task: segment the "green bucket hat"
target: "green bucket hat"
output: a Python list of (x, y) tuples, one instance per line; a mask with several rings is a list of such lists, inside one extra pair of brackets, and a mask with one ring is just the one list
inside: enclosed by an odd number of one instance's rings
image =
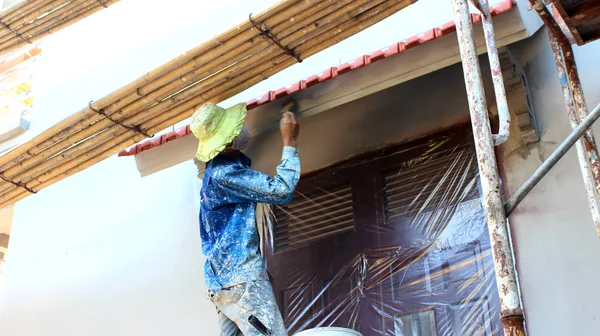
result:
[(226, 109), (220, 107), (213, 103), (207, 103), (202, 106), (193, 114), (190, 128), (194, 135), (199, 140), (199, 144), (196, 156), (201, 161), (206, 162), (210, 161), (226, 148), (240, 133), (243, 127), (245, 118), (247, 114), (246, 103), (240, 103)]

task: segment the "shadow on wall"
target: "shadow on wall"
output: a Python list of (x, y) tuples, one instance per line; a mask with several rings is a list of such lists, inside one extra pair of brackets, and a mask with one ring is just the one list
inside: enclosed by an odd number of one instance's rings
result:
[[(320, 169), (363, 153), (383, 148), (389, 145), (404, 143), (451, 127), (469, 120), (462, 68), (457, 64), (349, 103), (301, 120), (301, 129), (299, 147), (301, 153), (303, 174)], [(253, 139), (247, 153), (252, 158), (255, 169), (273, 174), (281, 153), (281, 142), (279, 131), (275, 130), (260, 135)], [(486, 92), (493, 94), (487, 60), (481, 60), (482, 70), (486, 86)], [(494, 97), (490, 96), (488, 100), (492, 102)]]

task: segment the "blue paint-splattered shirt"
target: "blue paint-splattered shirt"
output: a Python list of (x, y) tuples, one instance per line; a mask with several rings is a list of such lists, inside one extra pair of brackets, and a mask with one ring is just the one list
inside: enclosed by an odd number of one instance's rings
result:
[(210, 290), (216, 294), (220, 289), (255, 280), (269, 280), (259, 249), (260, 242), (256, 226), (256, 203), (285, 204), (292, 201), (293, 192), (298, 182), (300, 174), (300, 163), (297, 149), (292, 147), (284, 147), (281, 161), (277, 169), (277, 175), (273, 178), (266, 174), (250, 169), (250, 159), (242, 153), (237, 157), (226, 155), (219, 155), (209, 163), (204, 174), (201, 193), (200, 220), (200, 230), (203, 252), (207, 257), (205, 268), (205, 280)]

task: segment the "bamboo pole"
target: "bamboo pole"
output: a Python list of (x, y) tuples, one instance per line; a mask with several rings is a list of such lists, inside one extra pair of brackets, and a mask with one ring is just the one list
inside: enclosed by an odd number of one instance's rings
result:
[[(221, 83), (238, 74), (234, 70), (242, 69), (246, 66), (251, 67), (254, 61), (264, 61), (270, 54), (275, 59), (281, 55), (286, 55), (280, 48), (275, 45), (271, 46), (250, 57), (239, 62), (234, 66), (210, 78), (211, 83), (213, 86)], [(321, 34), (321, 36), (330, 36), (337, 32), (334, 28), (328, 33), (317, 32), (310, 30), (303, 29), (288, 37), (289, 43), (302, 38), (307, 39)], [(171, 98), (175, 102), (186, 99), (188, 97), (196, 94), (204, 89), (203, 84), (199, 84), (195, 86), (191, 86), (186, 90)], [(153, 101), (157, 101), (156, 97), (163, 97), (165, 93), (175, 92), (184, 88), (176, 84), (168, 84), (157, 91), (158, 95), (150, 95)], [(134, 109), (140, 105), (131, 105), (112, 115), (119, 118), (125, 115), (132, 115), (138, 111)], [(334, 22), (330, 17), (328, 22), (324, 21), (319, 23), (319, 27), (326, 27), (326, 24)], [(372, 5), (381, 3), (386, 1), (367, 1), (362, 2)], [(197, 77), (204, 77), (208, 73), (204, 73)], [(128, 108), (133, 108), (130, 114)], [(214, 73), (213, 68), (208, 72)], [(336, 18), (342, 16), (337, 14)], [(363, 7), (362, 10), (367, 9)], [(344, 19), (348, 20), (349, 18)], [(336, 22), (343, 23), (345, 22)]]
[[(184, 76), (180, 78), (181, 82), (185, 84), (179, 86), (176, 82), (172, 82), (166, 85), (163, 83), (159, 85), (152, 83), (153, 87), (152, 87), (147, 91), (152, 90), (158, 87), (162, 86), (162, 91), (159, 91), (158, 94), (153, 95), (149, 96), (152, 101), (157, 101), (156, 97), (162, 97), (166, 93), (172, 93), (185, 88), (185, 85), (190, 85), (184, 83), (189, 83), (189, 78)], [(197, 77), (202, 78), (212, 74), (216, 71), (212, 69), (208, 71), (211, 73), (198, 73), (198, 71), (193, 71), (186, 76), (193, 77)], [(303, 30), (298, 31), (299, 34), (293, 35), (289, 37), (293, 40), (297, 39), (303, 35), (306, 37), (306, 34), (312, 33), (312, 30), (301, 29)], [(268, 53), (281, 50), (276, 46), (273, 45), (265, 52)], [(330, 19), (330, 22), (321, 22), (320, 25), (322, 27), (327, 23), (333, 22)], [(257, 58), (262, 59), (265, 55), (264, 53)], [(372, 3), (377, 3), (383, 1), (370, 1)], [(143, 86), (138, 92), (144, 90)], [(105, 113), (110, 112), (110, 110), (105, 110)], [(363, 3), (368, 3), (369, 1), (363, 1)], [(193, 90), (189, 92), (193, 94)], [(118, 114), (117, 117), (121, 117)]]
[(23, 28), (18, 30), (17, 31), (23, 35), (34, 35), (39, 33), (40, 31), (48, 29), (60, 23), (73, 18), (79, 17), (86, 12), (94, 9), (99, 10), (105, 8), (95, 0), (86, 0), (84, 1), (71, 2), (56, 10), (42, 17), (35, 20)]
[[(183, 66), (176, 69), (177, 72), (172, 74), (169, 79), (174, 78), (182, 83), (177, 86), (172, 84), (168, 87), (173, 90), (170, 93), (178, 91), (195, 78), (202, 78), (211, 75), (215, 70), (209, 73), (205, 72), (207, 59), (208, 58), (203, 55), (194, 59)], [(152, 91), (164, 85), (164, 81), (155, 81), (138, 89), (137, 92), (132, 93), (127, 96), (108, 106), (104, 109), (104, 113), (109, 114), (137, 100), (140, 94), (144, 95), (148, 92)], [(331, 1), (323, 1), (314, 7), (318, 8), (302, 12), (294, 19), (298, 21), (315, 12), (324, 15), (328, 12), (318, 9), (326, 3)], [(254, 39), (235, 47), (242, 50), (231, 50), (230, 53), (239, 54), (246, 51), (249, 46), (253, 46), (256, 41), (257, 35)], [(81, 129), (89, 125), (88, 119), (79, 122), (76, 126), (72, 127), (69, 131)], [(335, 1), (336, 8), (339, 8), (341, 4), (351, 1), (347, 0), (345, 1)], [(152, 98), (146, 96), (145, 100), (151, 100), (158, 101), (155, 94)], [(35, 151), (48, 144), (45, 143), (31, 151)], [(272, 31), (275, 33), (280, 26), (276, 26)], [(200, 64), (202, 68), (195, 70)], [(250, 54), (256, 51), (255, 49), (248, 54)], [(219, 47), (229, 47), (223, 45)], [(164, 94), (165, 90), (160, 93)], [(301, 27), (299, 24), (295, 26)], [(223, 54), (222, 50), (219, 54)], [(228, 48), (221, 48), (225, 50)], [(176, 78), (178, 76), (182, 77)]]
[[(85, 12), (80, 12), (77, 16), (69, 19), (65, 19), (62, 23), (52, 26), (39, 27), (27, 32), (27, 40), (23, 41), (19, 37), (18, 40), (12, 43), (10, 41), (0, 44), (0, 53), (4, 53), (27, 44), (35, 42), (57, 31), (65, 28), (87, 17), (104, 8), (103, 6), (99, 5)], [(120, 0), (109, 0), (104, 3), (107, 7), (119, 1)]]
[(60, 13), (59, 7), (71, 3), (67, 0), (53, 0), (48, 2), (45, 4), (41, 4), (37, 7), (34, 7), (30, 12), (23, 16), (13, 21), (7, 22), (3, 22), (9, 27), (5, 27), (0, 33), (0, 42), (5, 42), (10, 39), (14, 38), (21, 39), (17, 36), (15, 36), (15, 32), (22, 35), (23, 30), (27, 28), (31, 23), (39, 18), (46, 13), (46, 17), (51, 13), (56, 12), (58, 8)]
[(10, 29), (15, 30), (25, 25), (30, 22), (35, 20), (41, 16), (62, 5), (69, 3), (69, 0), (53, 0), (46, 4), (39, 7), (35, 8), (29, 13), (20, 18), (14, 20), (8, 21), (3, 21)]
[[(12, 30), (26, 24), (27, 23), (34, 20), (47, 13), (69, 2), (69, 0), (52, 0), (50, 1), (45, 1), (45, 4), (41, 4), (35, 7), (29, 12), (21, 17), (6, 21), (6, 22)], [(74, 0), (77, 2), (78, 0)]]
[[(228, 31), (211, 41), (205, 47), (203, 43), (199, 49), (203, 51), (196, 54), (200, 55), (208, 52), (212, 49), (211, 45), (218, 46), (226, 41), (235, 37), (237, 44), (261, 34), (248, 20), (245, 20), (235, 28)], [(285, 10), (277, 13), (269, 17), (268, 12), (264, 12), (257, 15), (252, 15), (253, 20), (258, 23), (262, 22), (268, 26), (273, 26), (309, 8), (313, 5), (320, 3), (322, 1), (302, 1), (296, 6), (291, 7), (297, 1), (288, 1), (281, 2), (285, 5)], [(170, 61), (167, 65), (168, 69), (163, 66), (151, 71), (147, 74), (145, 79), (147, 83), (159, 78), (176, 68), (176, 67), (169, 67)], [(177, 67), (181, 65), (194, 58), (195, 57), (185, 57), (180, 60), (176, 58)], [(140, 86), (139, 84), (136, 89)]]
[[(332, 38), (325, 43), (319, 43), (311, 49), (303, 51), (307, 57), (327, 47), (331, 44), (348, 37), (356, 32), (373, 24), (401, 9), (410, 3), (398, 3), (383, 10), (375, 11), (369, 15), (364, 15), (357, 19), (358, 23), (356, 26), (345, 27), (342, 33), (333, 34)], [(164, 113), (149, 121), (148, 125), (155, 122), (159, 122), (148, 130), (159, 130), (169, 126), (169, 124), (185, 119), (192, 113), (197, 106), (187, 110), (173, 117), (169, 118), (170, 115), (188, 106), (190, 104), (186, 104), (170, 110), (172, 113)], [(253, 85), (257, 82), (281, 70), (295, 63), (294, 59), (288, 56), (288, 60), (281, 63), (277, 67), (272, 67), (264, 73), (256, 75), (242, 84), (233, 83), (229, 89), (229, 95), (234, 95), (244, 88)], [(58, 171), (65, 171), (69, 174), (56, 178), (61, 179), (84, 168), (80, 169), (74, 166), (81, 160), (79, 157), (70, 164), (56, 167), (54, 171), (49, 171), (43, 175), (48, 177), (42, 188), (53, 183), (55, 177), (50, 176), (54, 174)], [(11, 201), (21, 196), (19, 192), (6, 194), (3, 194), (0, 202)], [(94, 149), (94, 151), (84, 154), (84, 158), (93, 153), (106, 149), (113, 141), (104, 144)], [(145, 137), (137, 134), (125, 141), (128, 143), (139, 141)], [(110, 148), (110, 152), (115, 152), (128, 145), (123, 142)], [(118, 138), (132, 135), (127, 131)], [(36, 186), (39, 181), (39, 176), (31, 186)], [(223, 87), (212, 89), (215, 93)], [(229, 97), (222, 96), (218, 99), (225, 99)], [(95, 160), (95, 157), (89, 160)], [(81, 168), (88, 164), (87, 162)], [(96, 162), (89, 162), (93, 164)]]
[(93, 7), (99, 6), (103, 7), (95, 0), (84, 0), (82, 1), (74, 1), (62, 4), (58, 6), (52, 11), (47, 13), (43, 17), (39, 17), (32, 21), (22, 28), (17, 29), (17, 32), (23, 34), (27, 34), (35, 28), (44, 26), (45, 24), (52, 23), (52, 25), (56, 25), (57, 21), (60, 22), (77, 16)]
[[(109, 128), (97, 137), (88, 138), (107, 128), (100, 124), (96, 124), (81, 132), (76, 134), (76, 136), (62, 142), (67, 147), (78, 145), (69, 149), (72, 152), (78, 150), (85, 150), (88, 146), (92, 146), (97, 141), (102, 141), (110, 138), (117, 134), (109, 132), (115, 129), (117, 133), (125, 130), (122, 126), (115, 125)], [(256, 66), (242, 66), (229, 72), (224, 71), (215, 76), (219, 76), (221, 80), (218, 82), (223, 83), (229, 78), (232, 79), (226, 82), (228, 86), (235, 85), (250, 76), (260, 73), (289, 59), (289, 55), (281, 55), (277, 59), (268, 61)], [(219, 85), (210, 81), (211, 86), (195, 86), (196, 91), (194, 96), (188, 94), (184, 97), (168, 99), (152, 107), (145, 112), (149, 115), (155, 115), (179, 105), (187, 106), (190, 104), (194, 105), (206, 101), (201, 97), (212, 88)], [(37, 155), (24, 161), (19, 165), (6, 170), (3, 174), (6, 178), (12, 179), (23, 169), (37, 166), (35, 170), (46, 168), (44, 161), (59, 153), (58, 149), (52, 147), (41, 155)], [(123, 122), (128, 125), (134, 125), (144, 120), (145, 115), (136, 115)], [(82, 144), (77, 143), (82, 139), (88, 139)], [(62, 154), (58, 157), (65, 158), (66, 156)]]
[[(91, 151), (82, 155), (67, 163), (52, 169), (38, 176), (25, 185), (29, 188), (36, 188), (33, 190), (40, 190), (57, 181), (67, 177), (64, 173), (69, 171), (76, 172), (80, 171), (88, 167), (85, 163), (91, 160), (102, 160), (111, 156), (123, 146), (130, 146), (143, 139), (144, 135), (136, 134), (132, 138), (130, 134), (124, 134), (111, 140), (100, 147), (95, 148)], [(217, 102), (228, 98), (238, 93), (240, 89), (244, 90), (259, 82), (265, 78), (259, 74), (251, 78), (239, 86), (235, 86), (219, 95), (205, 101), (213, 101)], [(29, 194), (23, 188), (11, 186), (9, 193), (3, 193), (0, 197), (0, 203), (18, 196), (22, 194)], [(270, 72), (277, 72), (283, 69), (280, 67), (270, 68)], [(86, 167), (79, 170), (75, 168), (82, 166)], [(162, 128), (162, 125), (157, 126)]]
[[(120, 150), (119, 148), (130, 146), (143, 139), (144, 137), (138, 134), (128, 138), (128, 134), (123, 134), (122, 136), (105, 143), (105, 146), (99, 147), (65, 164), (55, 168), (37, 177), (29, 183), (25, 184), (30, 188), (38, 191), (69, 176), (85, 169), (113, 155)], [(229, 98), (238, 93), (240, 89), (244, 90), (263, 80), (265, 77), (260, 75), (256, 75), (241, 86), (238, 86), (225, 92), (220, 95), (207, 100), (217, 102)], [(17, 199), (22, 199), (30, 194), (23, 189), (15, 186), (9, 193), (3, 193), (0, 197), (0, 208)], [(282, 70), (282, 67), (271, 68), (270, 72), (275, 73)], [(162, 125), (157, 126), (162, 128)]]
[[(186, 63), (186, 69), (182, 72), (180, 67), (174, 70), (179, 72), (172, 73), (167, 77), (163, 77), (159, 80), (150, 83), (150, 85), (155, 85), (153, 89), (160, 87), (166, 84), (168, 80), (174, 80), (194, 69), (205, 64), (213, 58), (217, 58), (229, 51), (237, 44), (234, 43), (239, 43), (239, 39), (232, 41), (228, 41), (220, 45), (216, 48), (215, 52), (202, 55)], [(141, 87), (125, 97), (106, 107), (104, 111), (105, 113), (109, 114), (134, 101), (141, 95), (148, 93), (147, 87)], [(55, 143), (57, 136), (52, 139), (33, 149), (32, 152), (40, 149), (40, 147), (44, 147), (51, 143)], [(74, 127), (75, 130), (87, 126), (86, 120), (79, 121), (79, 126)], [(251, 35), (253, 39), (260, 35), (258, 32), (254, 30)], [(320, 1), (317, 5), (317, 7), (322, 6), (323, 3), (327, 3), (332, 1)], [(247, 40), (242, 39), (242, 45), (246, 44), (246, 47), (253, 43), (247, 43)], [(181, 82), (185, 82), (190, 78), (180, 78)], [(276, 17), (274, 21), (282, 22), (280, 17)], [(297, 15), (301, 16), (304, 12), (300, 11)], [(61, 134), (58, 137), (63, 137), (67, 134)], [(97, 115), (91, 115), (91, 117), (97, 117)], [(243, 52), (243, 49), (236, 52)], [(195, 77), (195, 73), (190, 75)], [(303, 7), (298, 10), (301, 10), (305, 7)], [(210, 75), (209, 73), (204, 76)], [(244, 38), (247, 36), (241, 36)], [(267, 20), (266, 22), (270, 24)]]
[[(335, 35), (328, 41), (311, 47), (303, 51), (306, 58), (311, 56), (325, 49), (330, 46), (343, 40), (353, 35), (358, 31), (363, 30), (386, 18), (414, 2), (404, 1), (396, 4), (379, 13), (369, 13), (365, 16), (368, 18), (357, 26), (347, 29), (340, 33)], [(152, 126), (149, 124), (142, 124), (142, 127), (147, 127), (148, 131), (152, 132), (159, 131), (188, 118), (194, 113), (195, 109), (190, 109), (185, 112)], [(252, 86), (273, 74), (267, 73), (264, 74), (262, 79), (256, 82), (252, 82)], [(164, 117), (160, 118), (157, 118), (151, 121), (158, 121), (164, 119)], [(231, 97), (224, 97), (223, 100), (226, 99)], [(248, 81), (257, 80), (254, 78)]]
[[(35, 156), (8, 170), (3, 173), (5, 177), (14, 180), (20, 169), (26, 169), (33, 166), (33, 170), (24, 174), (18, 175), (18, 180), (23, 182), (23, 178), (44, 169), (50, 168), (55, 164), (71, 157), (76, 153), (84, 152), (91, 146), (97, 145), (96, 142), (101, 141), (111, 141), (112, 138), (128, 130), (120, 126), (116, 125), (76, 146), (69, 149), (57, 156), (53, 156), (59, 153), (47, 152), (45, 157)], [(259, 66), (251, 67), (246, 73), (241, 73), (228, 83), (228, 87), (233, 86), (247, 78), (265, 71), (289, 59), (288, 55), (282, 56), (276, 61), (268, 61)], [(203, 90), (202, 94), (199, 94), (192, 99), (182, 102), (181, 106), (185, 109), (206, 102), (202, 95), (211, 92), (208, 90)], [(150, 114), (157, 114), (168, 109), (163, 106), (171, 106), (174, 101), (166, 100), (160, 104), (152, 107), (149, 111)], [(143, 120), (138, 116), (134, 116), (133, 118), (126, 120), (126, 124), (135, 124)], [(72, 141), (71, 146), (77, 144), (76, 140)], [(89, 133), (83, 136), (89, 137), (94, 135)], [(43, 162), (44, 160), (50, 158), (50, 160)], [(159, 111), (158, 113), (153, 111)], [(136, 118), (138, 119), (130, 120)]]
[(25, 1), (21, 3), (14, 4), (14, 5), (8, 8), (0, 14), (0, 20), (3, 22), (10, 22), (13, 18), (25, 15), (33, 8), (39, 5), (43, 1), (47, 0), (33, 0), (31, 1)]
[[(246, 68), (251, 68), (254, 72), (258, 69), (264, 69), (272, 65), (268, 61), (257, 67), (253, 65), (255, 61), (265, 60), (269, 53), (281, 50), (276, 46), (272, 46), (265, 50), (266, 52), (253, 55), (252, 57), (242, 61), (226, 71), (222, 71), (215, 76), (212, 77), (210, 82), (198, 85), (154, 106), (146, 112), (150, 114), (160, 113), (168, 108), (185, 101), (191, 97), (202, 92), (202, 91), (220, 84), (232, 78), (237, 76)], [(36, 165), (64, 149), (77, 143), (82, 140), (90, 137), (108, 127), (112, 127), (112, 121), (105, 119), (100, 122), (77, 134), (67, 141), (63, 141), (60, 146), (55, 146), (48, 149), (44, 154), (35, 156), (29, 159), (22, 161), (19, 165), (9, 169), (3, 173), (5, 177), (12, 179), (20, 170)], [(124, 121), (125, 124), (134, 125), (143, 120), (138, 118), (131, 118)], [(128, 114), (128, 110), (124, 109), (112, 116), (120, 117)], [(279, 63), (281, 55), (278, 55), (272, 62)], [(289, 57), (285, 54), (283, 54), (285, 60)], [(340, 29), (332, 29), (334, 32)], [(307, 32), (312, 33), (312, 31)]]
[[(159, 102), (161, 97), (178, 91), (185, 88), (194, 78), (204, 78), (217, 71), (213, 69), (205, 70), (206, 67), (194, 70), (196, 63), (205, 64), (204, 60), (200, 59), (195, 59), (185, 64), (169, 75), (169, 79), (176, 79), (166, 85), (161, 81), (156, 81), (138, 89), (138, 93), (145, 95), (149, 92), (159, 89), (161, 89), (144, 98), (155, 102)], [(344, 1), (337, 1), (331, 9), (327, 11), (323, 10), (317, 12), (318, 17), (310, 16), (308, 18), (319, 19), (328, 13), (340, 8), (352, 0), (346, 0)], [(117, 105), (112, 105), (103, 111), (106, 113), (111, 113), (117, 109), (123, 107), (128, 103), (133, 101), (134, 97), (128, 96), (123, 100), (119, 101)], [(287, 30), (292, 33), (300, 31), (303, 34), (307, 34), (311, 31), (301, 29), (307, 25), (301, 21)], [(281, 31), (281, 26), (277, 26), (271, 30), (274, 35), (278, 30)], [(277, 46), (271, 46), (272, 50), (279, 51)], [(307, 11), (306, 16), (314, 13), (314, 11)], [(291, 37), (293, 40), (299, 36), (296, 35)], [(138, 107), (141, 106), (139, 102), (134, 106)], [(371, 3), (376, 3), (382, 1), (371, 1)], [(295, 18), (299, 20), (303, 18), (299, 16)], [(370, 1), (363, 1), (364, 4)], [(322, 27), (325, 23), (320, 23)], [(176, 78), (178, 76), (182, 77)]]
[[(187, 110), (179, 114), (167, 119), (171, 113), (164, 113), (153, 119), (141, 125), (146, 128), (151, 132), (159, 131), (188, 118), (192, 115), (196, 108), (202, 104), (200, 104), (192, 108)], [(380, 12), (370, 13), (366, 15), (366, 19), (358, 25), (363, 29), (380, 21), (410, 4), (408, 1), (398, 3)], [(356, 27), (352, 27), (339, 34), (334, 35), (327, 43), (322, 43), (304, 51), (307, 58), (338, 42), (353, 35), (360, 30)], [(290, 57), (290, 62), (282, 64), (277, 68), (275, 72), (268, 71), (261, 75), (254, 76), (243, 84), (242, 87), (248, 85), (252, 86), (275, 73), (294, 63)], [(229, 96), (222, 96), (216, 95), (223, 100), (231, 97)], [(151, 126), (152, 122), (156, 125)]]
[[(200, 55), (230, 39), (236, 38), (241, 41), (247, 40), (247, 36), (242, 36), (241, 39), (238, 35), (250, 29), (248, 21), (243, 23), (198, 46), (151, 71), (142, 76), (125, 86), (111, 93), (92, 104), (93, 108), (98, 110), (103, 108), (118, 100), (129, 93), (134, 92), (143, 84), (151, 82), (156, 79), (199, 55)], [(6, 154), (0, 158), (0, 171), (4, 168), (5, 164), (27, 153), (31, 148), (42, 143), (47, 143), (47, 141), (57, 134), (64, 133), (72, 124), (81, 120), (95, 113), (91, 108), (85, 108), (84, 109), (64, 119), (33, 139)], [(278, 3), (267, 10), (253, 17), (258, 22), (265, 22), (269, 19), (274, 20), (281, 18), (280, 22), (294, 14), (289, 8), (296, 1), (286, 0)], [(303, 10), (305, 4), (311, 1), (303, 1), (296, 9)], [(259, 35), (256, 30), (254, 36)], [(54, 142), (50, 140), (50, 144)]]
[[(46, 168), (47, 161), (45, 163), (34, 168), (34, 171), (38, 171), (42, 168)], [(70, 157), (70, 155), (65, 155), (64, 153), (60, 153), (62, 154), (57, 158), (60, 158), (60, 159)], [(11, 177), (13, 176), (9, 175), (13, 173), (13, 171), (7, 171), (4, 176)], [(109, 136), (111, 135), (106, 132), (102, 135), (106, 138), (107, 134)], [(235, 84), (238, 82), (232, 81), (229, 82), (229, 83), (231, 87), (231, 83)], [(34, 162), (29, 165), (30, 166), (34, 164), (38, 162)], [(270, 66), (269, 64), (265, 63), (266, 66)], [(88, 136), (92, 134), (87, 134), (84, 136)], [(88, 146), (84, 146), (86, 147), (81, 147), (84, 149)], [(287, 54), (285, 57), (288, 58)], [(254, 68), (257, 69), (262, 69), (260, 68)], [(242, 78), (246, 78), (244, 77), (239, 77)], [(53, 160), (56, 159), (56, 158), (53, 158)], [(336, 31), (339, 29), (335, 29)], [(70, 149), (73, 150), (74, 148)], [(205, 95), (205, 93), (202, 94)], [(264, 66), (263, 69), (265, 68)]]
[(41, 17), (37, 17), (23, 25), (11, 27), (11, 30), (6, 32), (3, 36), (0, 36), (0, 46), (17, 41), (21, 40), (21, 37), (15, 35), (15, 33), (25, 38), (31, 37), (33, 30), (37, 27), (51, 27), (65, 20), (69, 15), (74, 14), (74, 7), (79, 9), (84, 6), (90, 6), (93, 4), (98, 5), (98, 3), (91, 0), (80, 2), (67, 2), (60, 3), (61, 8), (54, 8), (54, 11), (44, 11), (45, 16)]
[[(318, 4), (310, 9), (297, 14), (292, 21), (286, 20), (277, 25), (272, 27), (271, 32), (279, 39), (286, 37), (306, 27), (305, 20), (310, 19), (316, 20), (321, 18), (327, 14), (326, 9), (331, 8), (337, 10), (341, 8), (341, 5), (347, 4), (356, 0), (345, 0), (343, 1), (335, 1), (333, 5), (323, 8), (324, 3), (329, 5), (330, 1), (325, 1)], [(179, 77), (185, 76), (194, 72), (197, 67), (205, 63), (209, 57), (214, 57), (214, 55), (203, 55), (184, 64), (173, 71), (163, 76), (158, 80), (142, 86), (138, 89), (138, 94), (145, 95), (165, 85), (165, 83), (175, 80)], [(271, 28), (267, 23), (264, 23), (265, 28)], [(283, 33), (286, 29), (290, 33)], [(261, 36), (259, 33), (255, 36)]]
[[(60, 141), (66, 136), (70, 133), (76, 132), (85, 126), (88, 126), (86, 119), (80, 121), (76, 127), (69, 126), (65, 131), (58, 134), (30, 149), (29, 153), (35, 153)], [(24, 155), (12, 160), (11, 164), (15, 164), (22, 160), (31, 155)], [(276, 21), (282, 21), (282, 18), (278, 17), (277, 16)], [(0, 169), (3, 170), (7, 169), (6, 166), (2, 166)], [(94, 117), (99, 117), (94, 112)], [(221, 52), (225, 52), (227, 50), (220, 50)], [(259, 33), (255, 32), (255, 36)], [(127, 99), (128, 102), (132, 99)], [(220, 53), (216, 55), (214, 56), (220, 55)], [(105, 111), (109, 113), (111, 111)], [(1, 161), (4, 158), (0, 158)]]
[(235, 83), (234, 82), (234, 84), (235, 84)]
[[(16, 45), (23, 43), (31, 43), (56, 31), (56, 27), (62, 27), (66, 23), (72, 24), (104, 8), (103, 6), (96, 2), (91, 1), (80, 6), (69, 7), (64, 14), (60, 11), (49, 14), (50, 18), (43, 17), (39, 26), (32, 24), (26, 26), (18, 32), (27, 42), (16, 36), (8, 40), (4, 40), (0, 39), (0, 52), (9, 48), (15, 48)], [(106, 2), (111, 4), (118, 1), (113, 0)], [(63, 16), (59, 18), (55, 17)]]
[[(51, 18), (65, 14), (60, 11), (50, 13), (51, 17), (44, 17), (34, 23), (24, 26), (15, 32), (19, 36), (11, 35), (7, 35), (0, 39), (0, 52), (4, 53), (39, 40), (44, 37), (49, 35), (55, 31), (58, 26), (61, 29), (82, 19), (94, 13), (104, 7), (98, 6), (99, 8), (86, 12), (80, 11), (76, 17), (64, 17), (54, 20), (50, 20)], [(45, 21), (45, 25), (41, 23)]]
[[(15, 171), (8, 171), (10, 172), (5, 172), (5, 175), (12, 178), (12, 176), (11, 174)], [(26, 166), (28, 166), (26, 162), (24, 165), (22, 161), (20, 165), (21, 167)], [(214, 69), (210, 69), (211, 73), (217, 71)], [(93, 134), (85, 134), (84, 136), (86, 137), (91, 135)], [(52, 155), (56, 153), (56, 150), (54, 153), (50, 153), (50, 155)], [(40, 162), (40, 160), (38, 160), (34, 163)], [(81, 139), (79, 139), (74, 140), (77, 141)], [(210, 75), (208, 74), (207, 74), (205, 75)]]

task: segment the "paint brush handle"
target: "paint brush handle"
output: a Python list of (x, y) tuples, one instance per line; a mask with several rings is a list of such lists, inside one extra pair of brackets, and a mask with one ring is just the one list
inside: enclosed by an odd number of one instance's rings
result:
[(294, 99), (289, 99), (283, 103), (281, 109), (281, 113), (283, 114), (287, 112), (291, 112), (295, 114), (299, 113), (298, 112), (298, 105)]

